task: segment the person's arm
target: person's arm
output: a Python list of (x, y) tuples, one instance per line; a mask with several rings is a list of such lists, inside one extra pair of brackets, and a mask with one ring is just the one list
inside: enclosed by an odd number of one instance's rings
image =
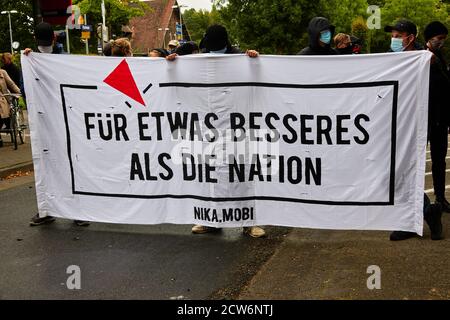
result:
[(177, 53), (173, 53), (171, 54), (167, 56), (166, 55), (166, 60), (170, 61), (174, 61), (178, 55)]
[[(259, 56), (259, 52), (255, 50), (248, 50), (244, 53), (248, 56), (252, 58), (255, 58)], [(174, 61), (178, 55), (175, 53), (173, 53), (169, 55), (165, 58), (169, 61)]]

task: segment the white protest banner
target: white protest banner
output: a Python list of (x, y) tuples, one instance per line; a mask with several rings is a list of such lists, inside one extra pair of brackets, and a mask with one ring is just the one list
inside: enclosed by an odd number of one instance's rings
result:
[(179, 58), (172, 62), (157, 58), (90, 57), (33, 53), (22, 58), (29, 113), (39, 212), (43, 215), (102, 222), (142, 224), (172, 223), (230, 227), (258, 225), (279, 225), (311, 228), (412, 231), (421, 234), (423, 226), (423, 201), (430, 52), (419, 52), (344, 56), (261, 56), (253, 59), (243, 55), (193, 55)]

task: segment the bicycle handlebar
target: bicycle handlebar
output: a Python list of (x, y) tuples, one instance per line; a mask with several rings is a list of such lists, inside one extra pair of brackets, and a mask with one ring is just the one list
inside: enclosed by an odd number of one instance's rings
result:
[(17, 99), (21, 97), (22, 96), (21, 94), (7, 93), (5, 94), (0, 94), (0, 97), (10, 97), (17, 98)]

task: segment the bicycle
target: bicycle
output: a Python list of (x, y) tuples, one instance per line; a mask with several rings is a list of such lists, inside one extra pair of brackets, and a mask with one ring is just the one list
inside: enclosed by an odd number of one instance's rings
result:
[(25, 131), (27, 127), (25, 123), (23, 113), (19, 105), (19, 98), (22, 96), (19, 94), (13, 94), (9, 93), (7, 94), (0, 94), (0, 96), (5, 97), (9, 101), (10, 105), (10, 123), (9, 128), (5, 129), (0, 129), (0, 132), (10, 133), (11, 137), (11, 141), (13, 144), (14, 150), (18, 150), (18, 140), (20, 140), (20, 144), (25, 144)]

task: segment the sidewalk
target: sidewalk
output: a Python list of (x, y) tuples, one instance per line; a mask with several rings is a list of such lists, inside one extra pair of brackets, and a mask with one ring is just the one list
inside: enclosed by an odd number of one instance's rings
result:
[(2, 138), (4, 145), (0, 150), (0, 180), (18, 171), (28, 171), (33, 170), (33, 165), (31, 151), (30, 138), (27, 134), (25, 144), (19, 144), (18, 149), (14, 150), (9, 134), (2, 134)]
[[(431, 241), (429, 229), (425, 225), (423, 238), (416, 238), (398, 242), (389, 241), (389, 232), (316, 230), (295, 228), (278, 248), (275, 253), (241, 292), (238, 299), (268, 299), (291, 300), (316, 299), (397, 299), (402, 300), (431, 299), (446, 300), (450, 299), (450, 270), (449, 266), (450, 256), (450, 214), (444, 212), (442, 220), (446, 239), (441, 241)], [(367, 281), (372, 274), (367, 273), (368, 266), (377, 265), (381, 271), (381, 289), (368, 290)]]

